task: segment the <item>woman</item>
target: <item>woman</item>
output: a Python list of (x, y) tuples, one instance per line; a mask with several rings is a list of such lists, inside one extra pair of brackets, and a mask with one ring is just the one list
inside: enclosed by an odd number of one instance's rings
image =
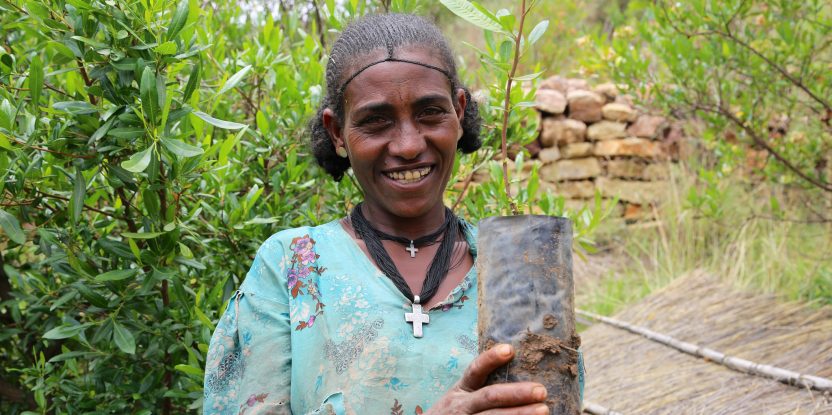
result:
[(337, 180), (351, 167), (366, 199), (348, 217), (319, 226), (291, 229), (277, 233), (262, 245), (241, 288), (231, 300), (213, 335), (206, 365), (204, 413), (464, 414), (475, 413), (546, 414), (546, 388), (532, 382), (482, 386), (488, 373), (512, 360), (514, 350), (502, 344), (477, 356), (476, 319), (475, 230), (443, 205), (443, 193), (452, 171), (456, 151), (472, 152), (480, 147), (478, 107), (458, 79), (452, 53), (437, 27), (417, 16), (388, 14), (364, 18), (348, 26), (333, 46), (326, 71), (327, 95), (311, 125), (313, 151), (320, 165)]

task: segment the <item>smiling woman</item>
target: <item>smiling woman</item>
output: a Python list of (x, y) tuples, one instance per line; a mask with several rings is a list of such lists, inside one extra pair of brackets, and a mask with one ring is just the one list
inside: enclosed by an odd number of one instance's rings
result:
[(480, 413), (547, 414), (546, 389), (540, 384), (525, 382), (483, 386), (489, 373), (513, 359), (514, 351), (509, 345), (499, 345), (477, 355), (476, 230), (443, 205), (443, 196), (457, 153), (478, 150), (480, 121), (475, 101), (460, 83), (448, 44), (436, 27), (417, 16), (389, 14), (364, 18), (349, 25), (334, 44), (327, 67), (327, 95), (311, 124), (313, 150), (320, 165), (338, 181), (350, 167), (365, 196), (348, 217), (319, 226), (290, 229), (272, 236), (261, 247), (245, 280), (229, 304), (213, 335), (206, 365), (205, 414), (247, 413), (422, 414), (467, 414)]

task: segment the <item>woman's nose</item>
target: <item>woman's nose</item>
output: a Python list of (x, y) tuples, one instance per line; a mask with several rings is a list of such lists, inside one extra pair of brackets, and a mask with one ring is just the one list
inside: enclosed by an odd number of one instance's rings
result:
[(413, 122), (407, 122), (399, 123), (398, 134), (390, 144), (389, 149), (389, 154), (407, 160), (411, 160), (417, 158), (427, 148), (426, 140), (422, 133)]

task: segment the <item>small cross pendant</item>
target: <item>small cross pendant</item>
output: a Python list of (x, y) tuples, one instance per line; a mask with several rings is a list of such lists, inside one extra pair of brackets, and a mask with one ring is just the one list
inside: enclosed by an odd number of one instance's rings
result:
[(411, 239), (410, 244), (410, 246), (404, 249), (410, 252), (410, 254), (411, 258), (415, 258), (416, 252), (418, 252), (420, 250), (414, 246), (414, 243)]
[(423, 337), (422, 324), (428, 324), (430, 319), (429, 315), (422, 313), (422, 306), (419, 304), (420, 300), (419, 296), (416, 296), (412, 305), (412, 313), (405, 313), (405, 321), (413, 324), (413, 336), (419, 338)]

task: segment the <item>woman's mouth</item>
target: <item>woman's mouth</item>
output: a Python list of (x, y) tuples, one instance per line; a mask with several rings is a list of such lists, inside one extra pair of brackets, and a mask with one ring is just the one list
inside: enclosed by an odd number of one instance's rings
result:
[(400, 184), (408, 184), (417, 182), (421, 180), (426, 176), (433, 170), (431, 166), (416, 169), (406, 170), (391, 172), (385, 172), (384, 175)]

